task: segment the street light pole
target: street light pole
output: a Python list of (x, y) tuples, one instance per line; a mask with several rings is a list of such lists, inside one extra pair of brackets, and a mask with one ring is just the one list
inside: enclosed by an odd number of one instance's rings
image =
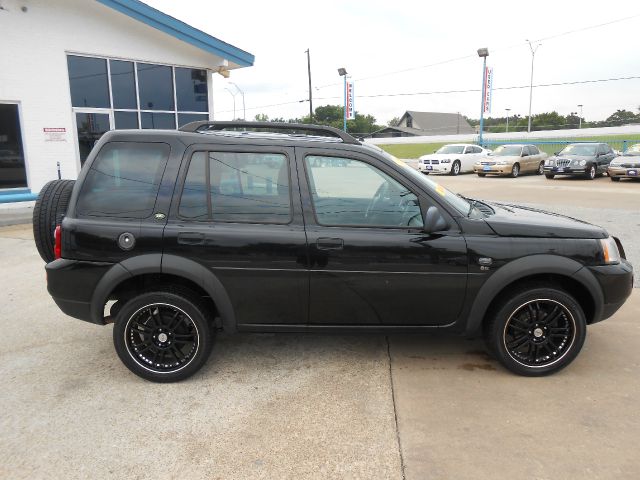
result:
[(235, 86), (235, 87), (240, 93), (242, 97), (243, 111), (243, 120), (246, 120), (246, 111), (245, 98), (244, 91), (240, 89), (240, 87), (236, 84), (233, 82), (229, 82), (230, 84)]
[(532, 117), (531, 119), (532, 101), (532, 88), (533, 80), (534, 64), (535, 54), (537, 50), (541, 44), (537, 44), (535, 48), (532, 46), (531, 42), (527, 39), (531, 52), (532, 56), (531, 67), (530, 90), (529, 114), (528, 123), (528, 130), (529, 134), (531, 131)]
[(344, 100), (343, 105), (344, 105), (343, 112), (343, 128), (344, 132), (347, 132), (347, 104), (346, 89), (347, 77), (347, 73), (346, 69), (341, 67), (338, 70), (339, 75), (343, 77), (344, 80), (343, 85), (343, 96)]
[(581, 128), (583, 113), (583, 106), (584, 105), (581, 104), (577, 105), (580, 109), (579, 127), (580, 130)]
[(229, 92), (233, 99), (233, 120), (236, 120), (236, 109), (235, 98), (235, 94), (229, 89), (225, 87), (224, 89)]
[(509, 123), (509, 113), (511, 109), (510, 108), (506, 108), (507, 115), (506, 122), (506, 133), (508, 133)]
[(480, 121), (479, 130), (479, 145), (482, 146), (483, 144), (483, 136), (484, 116), (484, 112), (486, 93), (486, 57), (489, 55), (488, 48), (481, 48), (477, 50), (477, 52), (479, 57), (483, 58), (482, 94), (481, 105)]
[(311, 74), (310, 59), (310, 50), (308, 49), (304, 52), (307, 54), (308, 72), (308, 76), (309, 98), (309, 118), (310, 123), (313, 123), (313, 114), (312, 91)]

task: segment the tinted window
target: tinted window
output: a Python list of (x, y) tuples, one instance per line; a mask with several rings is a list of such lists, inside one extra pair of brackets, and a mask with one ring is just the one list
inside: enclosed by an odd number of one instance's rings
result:
[(194, 121), (208, 120), (209, 117), (208, 114), (188, 114), (178, 113), (178, 127), (180, 127)]
[(141, 117), (142, 129), (175, 129), (175, 115), (172, 113), (164, 113), (146, 112), (142, 112)]
[(113, 108), (126, 109), (137, 109), (137, 105), (135, 85), (134, 66), (133, 62), (110, 60), (110, 67), (111, 81), (113, 104)]
[(86, 107), (109, 108), (110, 106), (108, 81), (107, 76), (107, 67), (106, 60), (102, 59), (73, 56), (69, 55), (67, 59), (72, 103), (73, 107)]
[(530, 155), (538, 155), (539, 153), (539, 151), (537, 147), (532, 145), (529, 146), (529, 151)]
[(184, 111), (208, 111), (207, 75), (205, 70), (181, 68), (175, 68), (176, 95), (177, 101), (177, 109)]
[(179, 208), (179, 215), (184, 218), (201, 219), (211, 219), (215, 221), (265, 223), (288, 223), (291, 217), (291, 204), (289, 186), (289, 166), (287, 157), (281, 154), (212, 152), (197, 152), (192, 156), (184, 186)]
[(362, 226), (391, 226), (395, 227), (422, 226), (422, 219), (417, 197), (412, 192), (380, 170), (364, 162), (350, 159), (320, 156), (307, 156), (305, 161), (316, 217), (320, 224), (331, 226), (347, 225)]
[(140, 104), (140, 109), (145, 110), (174, 110), (174, 105), (172, 71), (171, 67), (161, 65), (137, 63)]
[(152, 144), (113, 142), (104, 145), (88, 172), (82, 187), (76, 208), (79, 215), (105, 216), (132, 218), (145, 218), (152, 215), (161, 178), (166, 164), (170, 149), (168, 145), (157, 143)]
[(18, 110), (18, 105), (14, 104), (0, 104), (0, 188), (27, 187), (25, 166)]
[(115, 111), (114, 113), (115, 129), (138, 129), (138, 116), (137, 112), (127, 112)]

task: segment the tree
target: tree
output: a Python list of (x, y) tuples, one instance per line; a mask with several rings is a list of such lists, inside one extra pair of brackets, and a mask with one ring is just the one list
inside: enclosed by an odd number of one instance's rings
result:
[(255, 121), (264, 122), (268, 122), (269, 120), (269, 119), (268, 115), (261, 113), (257, 114), (256, 114), (254, 118)]
[(613, 126), (621, 125), (627, 123), (632, 123), (636, 121), (640, 120), (639, 116), (636, 116), (633, 112), (623, 109), (621, 110), (619, 109), (611, 115), (605, 120)]
[(400, 118), (399, 117), (395, 117), (393, 118), (386, 124), (390, 127), (396, 127), (398, 126), (400, 122)]

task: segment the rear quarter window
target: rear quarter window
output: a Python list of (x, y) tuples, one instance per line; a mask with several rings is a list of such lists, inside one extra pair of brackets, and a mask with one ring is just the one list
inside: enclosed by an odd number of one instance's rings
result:
[(140, 219), (149, 217), (153, 212), (161, 179), (170, 153), (170, 145), (162, 143), (139, 143), (111, 142), (104, 145), (89, 170), (83, 183), (76, 206), (76, 213), (80, 216), (102, 216)]

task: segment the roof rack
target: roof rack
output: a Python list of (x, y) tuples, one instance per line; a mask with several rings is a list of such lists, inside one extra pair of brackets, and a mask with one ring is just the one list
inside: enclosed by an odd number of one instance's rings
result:
[(328, 136), (340, 138), (343, 143), (361, 145), (359, 141), (347, 133), (333, 127), (309, 124), (292, 123), (272, 122), (234, 121), (195, 121), (182, 126), (179, 130), (187, 132), (201, 133), (209, 131), (216, 131), (232, 129), (259, 130), (273, 131), (276, 130), (287, 130), (293, 133), (305, 132), (325, 134), (320, 136)]

